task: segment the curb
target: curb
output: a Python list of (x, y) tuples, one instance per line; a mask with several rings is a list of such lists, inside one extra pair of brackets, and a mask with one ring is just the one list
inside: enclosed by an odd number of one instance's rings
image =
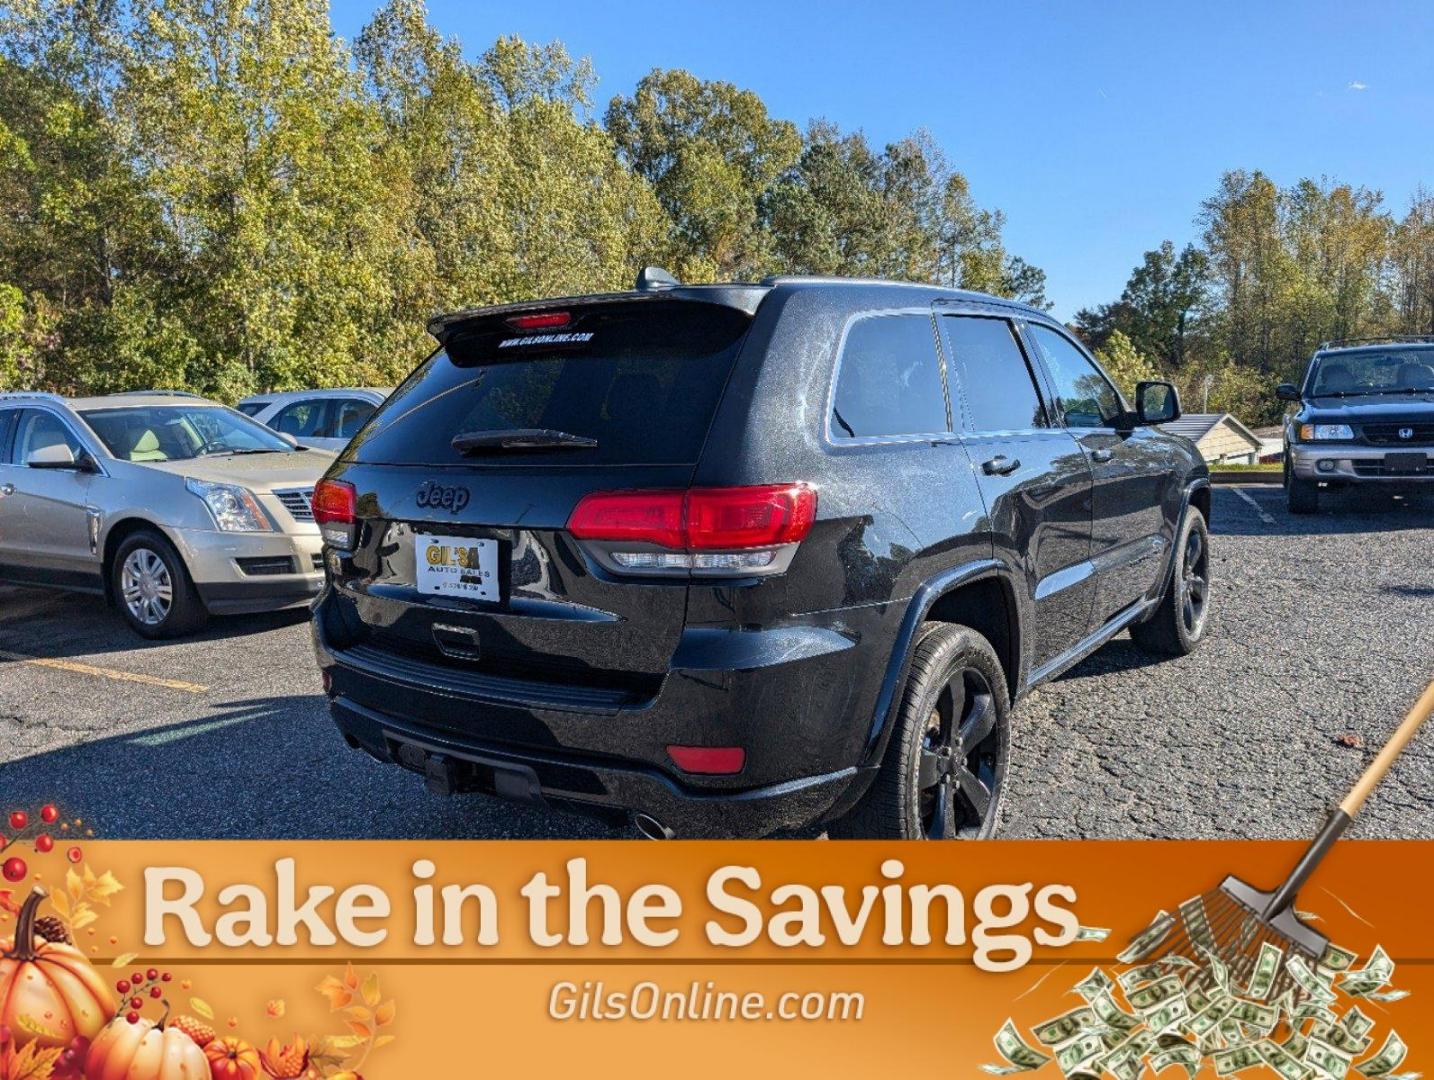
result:
[(1255, 471), (1217, 470), (1211, 469), (1210, 474), (1211, 484), (1228, 485), (1256, 484), (1269, 485), (1283, 485), (1283, 474), (1279, 471)]

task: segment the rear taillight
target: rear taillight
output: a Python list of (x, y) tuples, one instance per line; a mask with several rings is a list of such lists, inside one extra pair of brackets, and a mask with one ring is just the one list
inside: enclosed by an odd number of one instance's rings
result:
[(788, 564), (796, 545), (807, 536), (815, 519), (817, 492), (806, 483), (740, 487), (594, 493), (583, 498), (571, 515), (567, 528), (576, 538), (589, 542), (589, 549), (611, 569), (630, 572), (716, 575), (781, 572)]
[(745, 750), (740, 747), (723, 747), (670, 745), (666, 748), (670, 759), (684, 772), (691, 774), (720, 775), (733, 775), (741, 772), (745, 763)]
[(342, 550), (351, 550), (354, 544), (356, 529), (356, 490), (354, 485), (341, 481), (322, 479), (316, 485), (312, 500), (313, 517), (325, 542)]

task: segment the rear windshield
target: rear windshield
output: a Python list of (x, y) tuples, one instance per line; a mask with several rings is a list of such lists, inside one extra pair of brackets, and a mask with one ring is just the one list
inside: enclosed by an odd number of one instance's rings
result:
[[(750, 318), (739, 311), (701, 303), (659, 300), (573, 309), (568, 324), (529, 331), (514, 330), (502, 316), (483, 321), (429, 358), (395, 391), (351, 443), (346, 456), (360, 462), (402, 464), (492, 463), (533, 465), (608, 464), (690, 464), (696, 461)], [(598, 443), (545, 450), (482, 448), (463, 453), (452, 446), (455, 436), (535, 429), (558, 432)]]

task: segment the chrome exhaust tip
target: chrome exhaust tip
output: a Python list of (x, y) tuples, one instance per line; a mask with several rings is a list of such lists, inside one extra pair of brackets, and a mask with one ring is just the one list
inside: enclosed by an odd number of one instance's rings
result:
[(639, 812), (632, 815), (632, 824), (643, 837), (654, 840), (667, 840), (675, 838), (675, 833), (649, 814)]

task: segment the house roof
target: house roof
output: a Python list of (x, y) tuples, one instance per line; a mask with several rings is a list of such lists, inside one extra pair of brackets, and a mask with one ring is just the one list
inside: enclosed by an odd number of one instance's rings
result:
[(1229, 413), (1186, 413), (1175, 421), (1161, 425), (1162, 429), (1170, 433), (1184, 436), (1197, 443), (1215, 428), (1225, 423), (1257, 447), (1261, 444), (1261, 439), (1245, 425)]

